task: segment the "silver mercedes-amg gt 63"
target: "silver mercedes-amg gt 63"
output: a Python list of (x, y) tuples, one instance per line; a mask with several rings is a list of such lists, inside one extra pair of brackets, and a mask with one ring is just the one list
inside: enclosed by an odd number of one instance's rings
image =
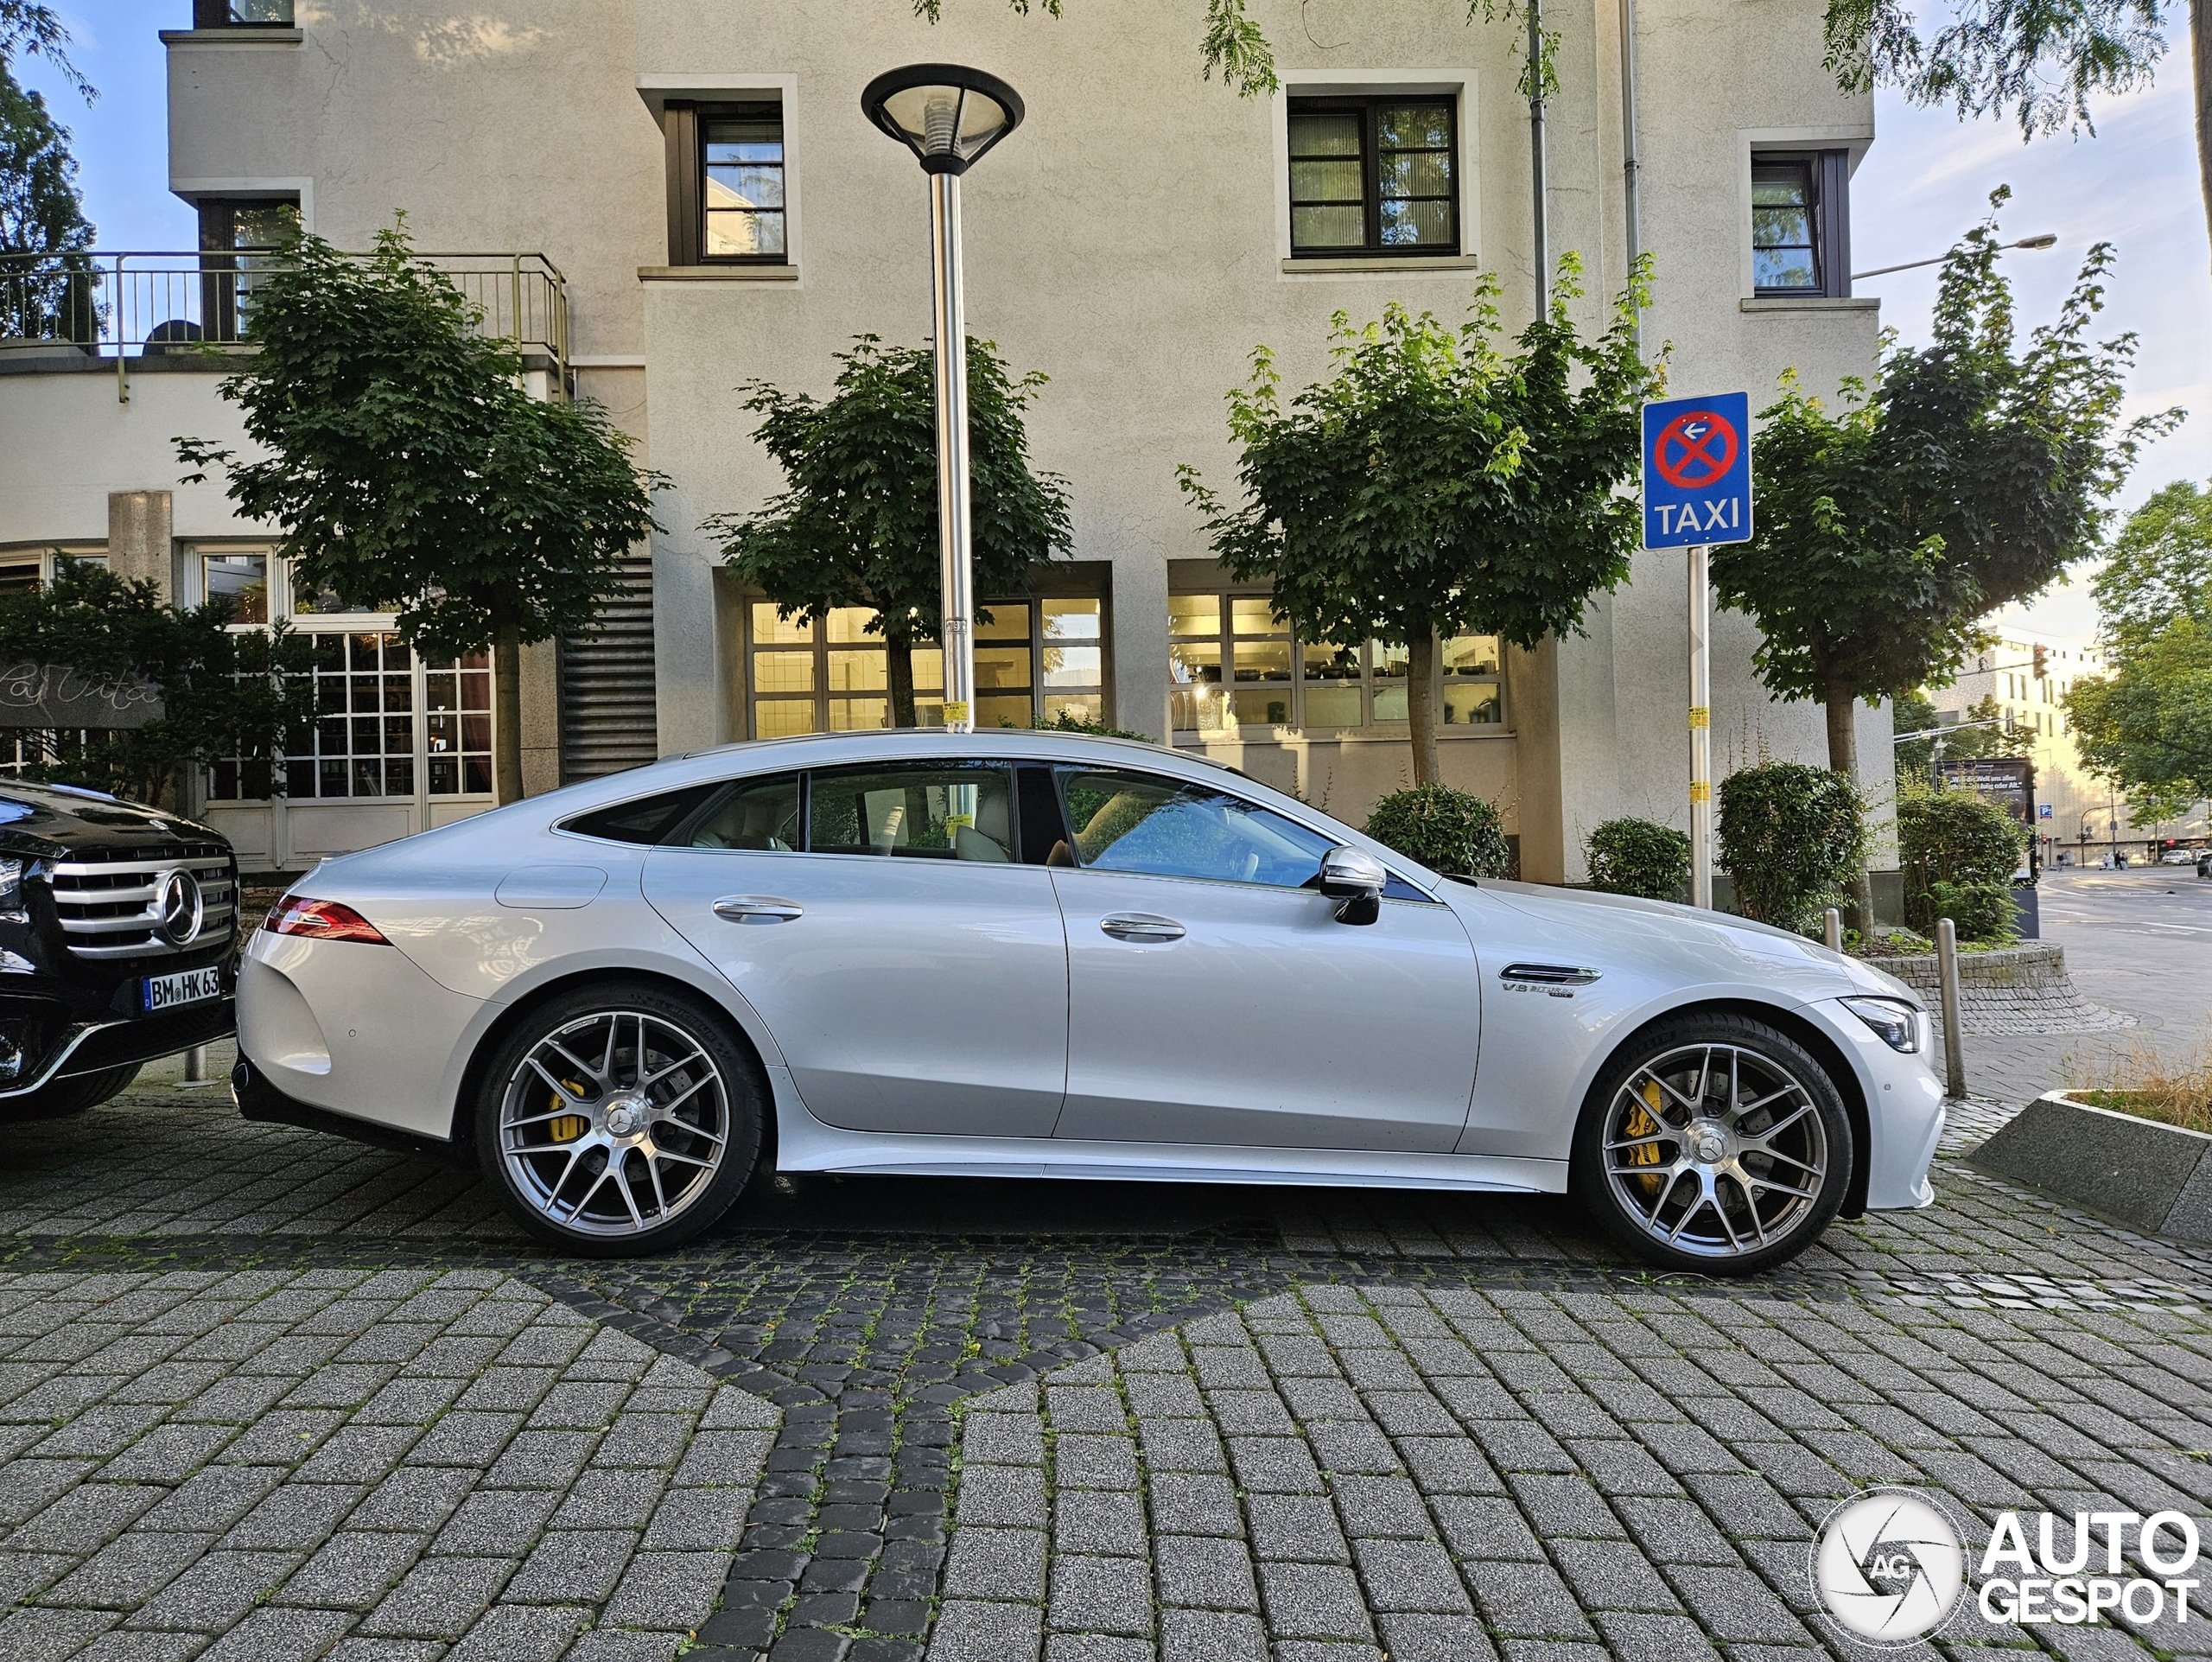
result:
[(1605, 1231), (1668, 1267), (1745, 1273), (1802, 1251), (1840, 1213), (1923, 1206), (1943, 1111), (1925, 1011), (1905, 985), (1801, 937), (1712, 912), (1517, 883), (1444, 878), (1297, 800), (1208, 760), (1137, 742), (1038, 732), (922, 731), (772, 740), (679, 756), (325, 863), (296, 885), (253, 936), (239, 974), (238, 1098), (246, 1114), (470, 1153), (525, 1227), (577, 1254), (633, 1254), (673, 1246), (715, 1224), (763, 1171), (944, 1175), (1329, 1185), (1578, 1195)]

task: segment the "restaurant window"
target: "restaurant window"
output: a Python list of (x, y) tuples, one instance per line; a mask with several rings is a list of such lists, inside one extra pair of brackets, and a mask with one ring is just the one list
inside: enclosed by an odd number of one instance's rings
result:
[[(887, 647), (865, 627), (874, 614), (868, 608), (837, 608), (818, 621), (780, 618), (774, 604), (757, 601), (747, 603), (747, 687), (753, 738), (881, 729), (891, 725)], [(981, 602), (975, 627), (976, 695), (974, 719), (977, 730), (1030, 727), (1065, 716), (1097, 726), (1106, 721), (1103, 606), (1096, 596), (1033, 596)], [(912, 649), (918, 725), (942, 725), (942, 649), (933, 644)]]
[[(1402, 646), (1375, 640), (1345, 644), (1299, 640), (1287, 623), (1276, 617), (1268, 595), (1216, 591), (1172, 592), (1169, 601), (1171, 724), (1177, 732), (1230, 733), (1255, 728), (1297, 729), (1313, 738), (1404, 723), (1408, 718), (1408, 653)], [(1439, 729), (1498, 730), (1504, 718), (1498, 644), (1494, 636), (1460, 636), (1439, 642)]]
[(1803, 152), (1760, 152), (1751, 160), (1753, 288), (1757, 296), (1777, 297), (1796, 296), (1840, 297), (1849, 296), (1848, 213), (1848, 152), (1840, 150)]
[(785, 188), (786, 166), (782, 105), (775, 101), (706, 105), (672, 99), (663, 109), (667, 159), (670, 264), (682, 266), (709, 263), (785, 264), (790, 258)]
[(1459, 252), (1456, 107), (1450, 98), (1414, 98), (1401, 94), (1367, 98), (1294, 98), (1288, 102), (1287, 122), (1291, 240), (1293, 257), (1325, 257), (1456, 255)]

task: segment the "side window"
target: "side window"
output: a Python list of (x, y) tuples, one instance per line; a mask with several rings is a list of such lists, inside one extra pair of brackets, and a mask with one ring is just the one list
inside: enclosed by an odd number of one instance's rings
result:
[(1007, 863), (1014, 858), (1010, 767), (1005, 763), (980, 761), (875, 766), (817, 772), (810, 776), (809, 850), (815, 853), (951, 859), (992, 863)]
[(1205, 786), (1138, 772), (1061, 768), (1061, 790), (1073, 831), (1075, 862), (1087, 869), (1296, 888), (1313, 880), (1332, 841), (1268, 810)]
[(652, 846), (658, 844), (683, 820), (723, 786), (709, 782), (599, 809), (559, 823), (557, 828), (575, 834), (620, 843)]
[(702, 813), (677, 841), (684, 847), (708, 849), (796, 851), (801, 845), (800, 774), (790, 774), (736, 782)]

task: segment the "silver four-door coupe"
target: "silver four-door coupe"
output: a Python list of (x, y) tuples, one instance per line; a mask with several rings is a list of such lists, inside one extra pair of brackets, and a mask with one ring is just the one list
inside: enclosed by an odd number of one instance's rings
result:
[(539, 1236), (583, 1254), (635, 1253), (675, 1245), (713, 1224), (759, 1170), (1333, 1184), (1522, 1193), (1574, 1191), (1612, 1235), (1665, 1265), (1746, 1272), (1799, 1252), (1840, 1212), (1921, 1207), (1943, 1113), (1923, 1010), (1903, 984), (1793, 934), (1689, 908), (1502, 882), (1446, 880), (1297, 801), (1207, 760), (1135, 742), (1014, 731), (894, 732), (756, 742), (672, 759), (324, 864), (295, 887), (253, 938), (240, 974), (238, 1099), (249, 1115), (467, 1146), (520, 1220)]

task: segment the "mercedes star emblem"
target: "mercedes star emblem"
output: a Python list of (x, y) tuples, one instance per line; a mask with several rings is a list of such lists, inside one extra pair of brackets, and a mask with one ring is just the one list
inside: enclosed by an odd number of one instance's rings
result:
[(160, 873), (156, 881), (154, 900), (155, 926), (161, 937), (173, 946), (184, 946), (200, 934), (204, 916), (204, 898), (200, 882), (191, 872), (178, 868)]

